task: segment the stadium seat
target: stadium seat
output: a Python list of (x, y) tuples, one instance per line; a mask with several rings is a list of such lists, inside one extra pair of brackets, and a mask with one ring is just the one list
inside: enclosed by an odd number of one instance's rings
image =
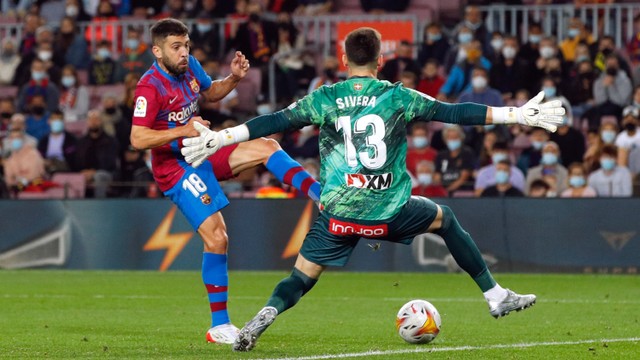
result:
[(12, 86), (0, 86), (0, 98), (9, 97), (16, 97), (18, 93), (18, 87)]
[(85, 198), (86, 180), (84, 175), (80, 173), (71, 173), (73, 172), (65, 173), (61, 172), (53, 174), (51, 181), (62, 185), (62, 187), (50, 189), (46, 191), (50, 196), (50, 198)]

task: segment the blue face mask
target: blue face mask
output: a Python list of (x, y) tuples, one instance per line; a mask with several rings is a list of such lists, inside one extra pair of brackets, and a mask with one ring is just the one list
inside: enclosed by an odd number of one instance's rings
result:
[(23, 146), (23, 139), (19, 138), (13, 138), (11, 142), (11, 147), (12, 151), (16, 151), (20, 150)]
[(539, 141), (532, 141), (532, 146), (535, 150), (539, 150), (542, 149), (544, 143)]
[(570, 38), (574, 38), (580, 35), (580, 30), (575, 28), (570, 28), (568, 31), (568, 35)]
[(64, 128), (64, 122), (61, 120), (52, 120), (51, 125), (50, 123), (51, 132), (54, 133), (59, 133), (63, 132)]
[(603, 158), (600, 160), (600, 164), (603, 169), (607, 171), (610, 171), (614, 169), (616, 165), (616, 161), (612, 158)]
[(504, 153), (499, 152), (492, 154), (492, 163), (495, 165), (499, 163), (499, 162), (507, 159), (508, 157), (508, 155)]
[(127, 39), (126, 44), (129, 49), (134, 50), (138, 48), (139, 44), (139, 40), (137, 39)]
[(418, 182), (422, 185), (427, 186), (431, 184), (432, 182), (432, 174), (422, 173), (420, 174), (418, 174)]
[(584, 186), (586, 182), (584, 177), (582, 176), (571, 176), (569, 180), (569, 183), (571, 187), (577, 188), (582, 187)]
[(421, 149), (426, 147), (428, 144), (428, 138), (423, 136), (415, 136), (412, 141), (415, 148)]
[(606, 130), (601, 133), (601, 138), (604, 143), (608, 144), (612, 144), (614, 141), (617, 135), (615, 131), (610, 130)]
[(552, 153), (543, 153), (541, 161), (543, 165), (554, 165), (557, 163), (558, 159), (557, 155)]
[(199, 33), (205, 33), (211, 30), (212, 26), (211, 24), (197, 23), (196, 22), (196, 27)]
[(473, 39), (473, 35), (470, 33), (459, 33), (457, 37), (460, 44), (465, 44), (470, 43)]
[(433, 42), (438, 41), (442, 38), (442, 34), (438, 33), (435, 34), (429, 33), (428, 32), (427, 37), (428, 40)]
[(75, 78), (72, 76), (63, 76), (61, 80), (61, 83), (64, 87), (69, 88), (75, 85)]
[(98, 49), (97, 53), (100, 58), (105, 59), (110, 58), (111, 54), (110, 50), (105, 48), (101, 48), (99, 49)]
[(545, 95), (545, 98), (549, 98), (557, 96), (556, 95), (556, 91), (557, 91), (555, 87), (543, 87), (542, 89)]
[(37, 82), (41, 81), (46, 77), (46, 73), (43, 71), (32, 71), (32, 79)]
[(508, 182), (509, 180), (509, 173), (505, 171), (501, 170), (497, 170), (495, 174), (495, 179), (497, 184), (504, 184)]
[(529, 42), (536, 44), (540, 42), (541, 40), (541, 35), (532, 34), (530, 35), (529, 36)]
[(455, 151), (459, 149), (460, 148), (462, 144), (461, 140), (450, 140), (446, 142), (447, 146), (450, 151)]

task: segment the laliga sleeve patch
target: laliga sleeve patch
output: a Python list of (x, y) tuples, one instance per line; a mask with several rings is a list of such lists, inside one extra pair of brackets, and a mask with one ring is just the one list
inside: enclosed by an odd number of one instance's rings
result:
[(139, 96), (136, 101), (135, 106), (135, 108), (133, 116), (136, 117), (144, 117), (146, 116), (147, 108), (147, 101), (145, 97), (141, 96)]

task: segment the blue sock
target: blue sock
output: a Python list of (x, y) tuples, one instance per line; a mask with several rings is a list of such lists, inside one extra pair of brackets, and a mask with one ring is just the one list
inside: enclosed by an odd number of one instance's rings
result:
[(294, 160), (283, 150), (278, 150), (268, 160), (265, 167), (280, 181), (288, 185), (293, 186), (300, 191), (305, 194), (314, 201), (319, 201), (321, 189), (320, 183), (315, 180), (299, 163)]
[(228, 291), (227, 254), (216, 254), (203, 252), (202, 273), (202, 278), (208, 293), (210, 305), (212, 321), (211, 327), (223, 324), (229, 323), (230, 321), (227, 309)]

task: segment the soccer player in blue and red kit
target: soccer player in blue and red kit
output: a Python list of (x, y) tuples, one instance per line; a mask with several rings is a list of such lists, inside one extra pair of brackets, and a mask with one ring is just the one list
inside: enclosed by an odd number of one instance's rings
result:
[(315, 201), (319, 199), (320, 185), (301, 166), (287, 155), (274, 140), (262, 138), (249, 142), (226, 147), (210, 157), (197, 169), (187, 164), (180, 152), (183, 138), (197, 136), (193, 123), (198, 122), (208, 126), (208, 122), (195, 115), (198, 110), (197, 102), (200, 95), (209, 101), (218, 101), (226, 96), (248, 72), (249, 63), (241, 53), (237, 51), (231, 63), (231, 74), (221, 81), (212, 81), (195, 58), (189, 54), (190, 44), (188, 29), (182, 22), (174, 19), (162, 19), (152, 26), (151, 30), (155, 62), (137, 84), (131, 136), (131, 144), (138, 149), (152, 149), (152, 170), (159, 187), (179, 208), (204, 241), (202, 276), (209, 296), (212, 324), (206, 335), (208, 342), (225, 343), (234, 343), (238, 330), (230, 321), (227, 310), (228, 287), (226, 226), (220, 211), (229, 203), (217, 181), (231, 178), (243, 170), (262, 164), (280, 180), (294, 186)]

